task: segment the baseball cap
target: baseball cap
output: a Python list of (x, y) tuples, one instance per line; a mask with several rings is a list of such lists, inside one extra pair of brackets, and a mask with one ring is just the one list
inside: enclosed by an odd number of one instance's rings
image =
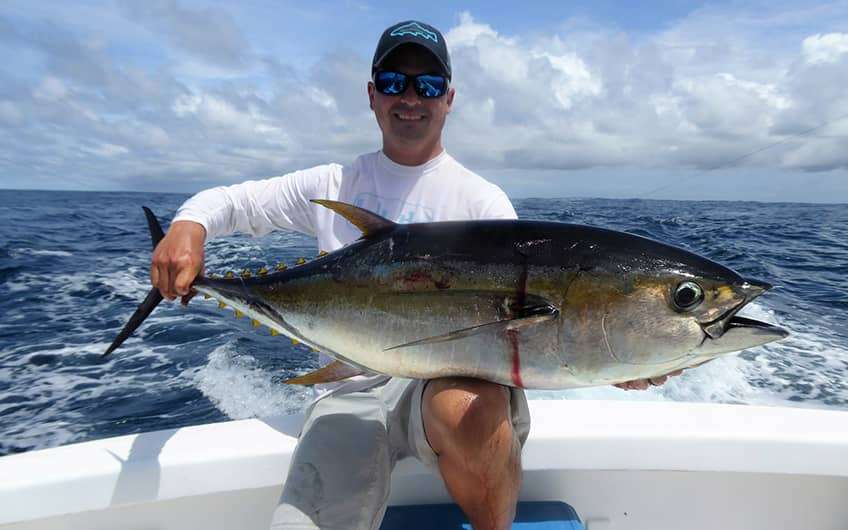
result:
[(409, 43), (424, 47), (434, 55), (442, 67), (447, 78), (451, 79), (451, 63), (444, 38), (439, 30), (428, 24), (419, 21), (409, 20), (392, 25), (384, 31), (378, 43), (372, 63), (372, 76), (383, 60), (393, 51), (401, 45)]

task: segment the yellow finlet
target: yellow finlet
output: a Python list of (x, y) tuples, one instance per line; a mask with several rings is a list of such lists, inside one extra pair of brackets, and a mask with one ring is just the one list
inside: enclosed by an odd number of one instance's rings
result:
[(223, 301), (219, 301), (218, 306), (219, 309), (225, 309), (227, 307), (225, 303)]
[(296, 346), (300, 344), (300, 341), (297, 339), (292, 338), (291, 341), (292, 345)]
[(257, 273), (259, 276), (263, 276), (267, 275), (269, 271), (268, 270), (265, 266), (262, 266), (257, 272)]
[(318, 257), (322, 257), (328, 255), (328, 252), (324, 250), (321, 250), (318, 255)]
[(226, 271), (225, 278), (228, 279), (232, 279), (234, 278), (234, 274), (233, 271), (228, 271), (227, 273)]
[(234, 314), (236, 319), (239, 319), (243, 317), (245, 315), (240, 310), (236, 309), (234, 309)]
[(279, 333), (276, 329), (272, 328), (270, 328), (269, 327), (271, 336), (278, 336), (279, 334)]
[(241, 273), (241, 277), (244, 278), (250, 278), (252, 275), (250, 270), (248, 269), (244, 269)]
[(277, 264), (275, 268), (278, 271), (284, 271), (287, 269), (287, 265), (284, 263), (281, 262)]
[(254, 319), (252, 319), (251, 322), (252, 327), (255, 329), (255, 328), (259, 328), (261, 324), (258, 320)]
[(306, 263), (307, 261), (305, 258), (301, 257), (297, 259), (296, 265), (302, 265)]

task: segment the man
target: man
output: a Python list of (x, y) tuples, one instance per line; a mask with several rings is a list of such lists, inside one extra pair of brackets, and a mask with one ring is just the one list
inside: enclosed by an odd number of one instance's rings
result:
[[(382, 133), (382, 150), (360, 156), (351, 166), (325, 165), (275, 178), (208, 190), (190, 199), (180, 209), (168, 233), (154, 252), (150, 279), (166, 298), (189, 297), (190, 283), (202, 269), (204, 240), (238, 231), (258, 235), (277, 229), (292, 229), (316, 236), (321, 250), (332, 251), (359, 238), (359, 232), (340, 217), (308, 200), (318, 198), (350, 202), (401, 223), (475, 219), (517, 218), (512, 205), (502, 190), (460, 165), (442, 149), (441, 133), (456, 94), (451, 86), (451, 64), (443, 36), (436, 28), (420, 22), (408, 21), (390, 26), (380, 38), (372, 64), (372, 79), (367, 86), (369, 101)], [(477, 530), (508, 528), (513, 518), (521, 479), (520, 449), (529, 431), (529, 416), (524, 391), (478, 380), (451, 378), (422, 381), (362, 375), (335, 387), (310, 407), (271, 526), (277, 528), (377, 529), (385, 512), (391, 470), (398, 459), (412, 455), (439, 471), (449, 492)], [(626, 385), (635, 388), (649, 386), (647, 380)]]

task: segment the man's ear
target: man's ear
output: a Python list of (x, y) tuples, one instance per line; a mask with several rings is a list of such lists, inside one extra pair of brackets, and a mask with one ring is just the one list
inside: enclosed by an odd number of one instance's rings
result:
[(367, 89), (369, 100), (369, 105), (371, 110), (374, 110), (374, 99), (375, 87), (373, 83), (374, 82), (369, 81), (367, 85)]
[(452, 112), (451, 111), (454, 98), (455, 94), (455, 89), (451, 87), (448, 91), (447, 98), (446, 102), (448, 107), (448, 113)]

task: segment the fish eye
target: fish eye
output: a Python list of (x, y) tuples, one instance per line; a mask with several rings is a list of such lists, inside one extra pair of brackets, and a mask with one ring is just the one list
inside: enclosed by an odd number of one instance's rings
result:
[(683, 311), (687, 311), (692, 309), (702, 302), (704, 298), (704, 293), (702, 288), (697, 283), (689, 281), (683, 281), (675, 289), (673, 295), (673, 301), (676, 308)]

